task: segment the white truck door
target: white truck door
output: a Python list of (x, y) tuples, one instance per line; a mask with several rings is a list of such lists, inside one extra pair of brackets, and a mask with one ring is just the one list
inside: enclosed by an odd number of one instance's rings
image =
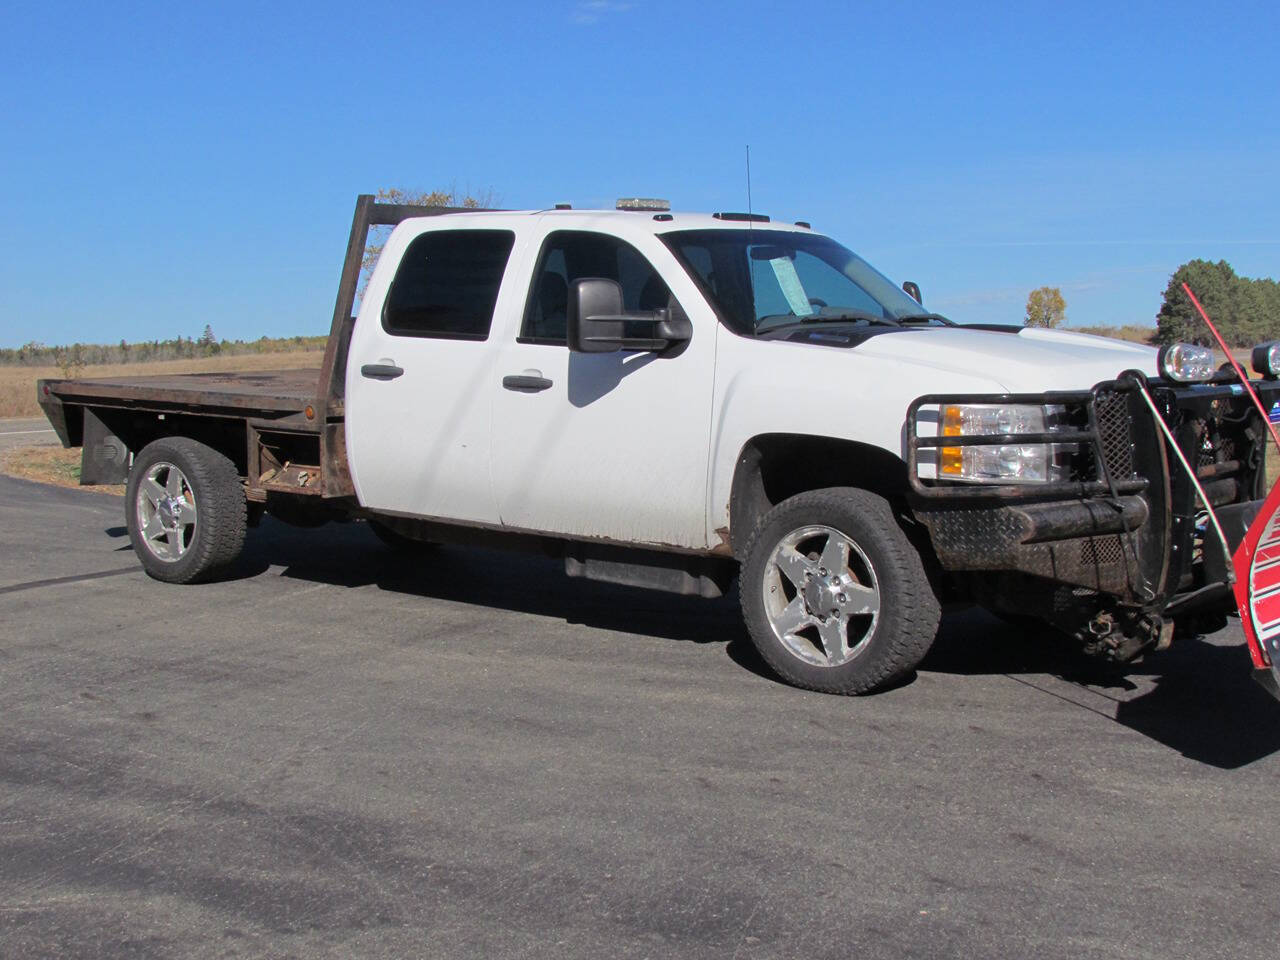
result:
[(495, 352), (489, 338), (494, 316), (503, 309), (505, 271), (516, 237), (510, 229), (447, 229), (445, 224), (416, 225), (417, 230), (397, 230), (388, 241), (382, 259), (397, 268), (375, 270), (353, 332), (346, 374), (346, 438), (352, 477), (360, 502), (368, 507), (406, 515), (496, 523), (498, 518), (489, 477), (490, 423)]
[[(691, 281), (652, 234), (635, 236), (635, 246), (603, 232), (552, 229), (544, 233), (521, 318), (502, 338), (494, 414), (493, 474), (501, 521), (507, 527), (573, 536), (694, 548), (707, 547), (706, 492), (715, 346), (715, 322)], [(569, 283), (588, 276), (618, 280), (628, 311), (667, 307), (674, 293), (694, 321), (694, 336), (680, 355), (668, 357), (636, 352), (572, 354), (566, 346), (565, 311)]]

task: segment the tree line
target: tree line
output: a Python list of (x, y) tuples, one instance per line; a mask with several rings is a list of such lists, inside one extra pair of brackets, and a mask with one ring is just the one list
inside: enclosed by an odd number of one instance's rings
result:
[(229, 356), (324, 349), (328, 336), (261, 337), (252, 341), (216, 339), (207, 326), (199, 338), (179, 336), (172, 339), (129, 342), (123, 339), (117, 344), (98, 344), (76, 343), (60, 346), (50, 346), (34, 341), (17, 348), (0, 348), (0, 365), (15, 366), (57, 366), (66, 370), (76, 370), (87, 366), (188, 359), (225, 355)]

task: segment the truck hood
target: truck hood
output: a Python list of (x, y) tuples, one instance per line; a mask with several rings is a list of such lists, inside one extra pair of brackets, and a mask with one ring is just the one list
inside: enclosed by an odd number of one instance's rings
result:
[(1124, 370), (1137, 369), (1155, 376), (1157, 351), (1153, 348), (1117, 339), (1045, 329), (1023, 328), (1016, 332), (999, 332), (958, 327), (932, 327), (871, 337), (856, 348), (858, 354), (894, 362), (990, 378), (1012, 393), (1086, 389), (1101, 381), (1114, 379)]

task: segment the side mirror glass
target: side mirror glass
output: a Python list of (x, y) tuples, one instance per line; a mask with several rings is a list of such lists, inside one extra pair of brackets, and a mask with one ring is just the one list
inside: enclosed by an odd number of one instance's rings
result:
[(921, 290), (918, 284), (913, 281), (904, 281), (901, 288), (919, 304), (923, 305)]

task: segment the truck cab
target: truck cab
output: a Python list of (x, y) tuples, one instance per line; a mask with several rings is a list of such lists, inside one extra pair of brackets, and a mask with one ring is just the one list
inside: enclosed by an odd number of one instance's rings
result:
[[(453, 520), (523, 531), (690, 550), (708, 548), (706, 493), (717, 337), (716, 320), (688, 276), (641, 215), (557, 211), (538, 213), (478, 213), (406, 221), (394, 231), (370, 280), (351, 339), (346, 381), (347, 447), (353, 482), (362, 506), (394, 514)], [(618, 284), (624, 310), (639, 313), (688, 307), (694, 333), (679, 351), (575, 352), (567, 344), (570, 285), (582, 278), (606, 278)]]

